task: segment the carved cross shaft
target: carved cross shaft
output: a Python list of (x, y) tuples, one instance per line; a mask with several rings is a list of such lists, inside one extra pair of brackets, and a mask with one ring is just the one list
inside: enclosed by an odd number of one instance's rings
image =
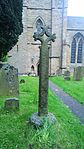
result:
[[(44, 26), (46, 27), (40, 27), (42, 28), (42, 32), (40, 33), (36, 32), (38, 33), (34, 33), (33, 37), (35, 41), (38, 40), (41, 42), (40, 53), (40, 65), (39, 80), (39, 96), (38, 111), (38, 115), (41, 116), (46, 116), (48, 113), (48, 82), (49, 66), (49, 53), (48, 42), (52, 41), (54, 42), (56, 38), (55, 34), (53, 34), (53, 35), (48, 32), (48, 27)], [(48, 36), (46, 37), (48, 38), (44, 39), (44, 35)]]

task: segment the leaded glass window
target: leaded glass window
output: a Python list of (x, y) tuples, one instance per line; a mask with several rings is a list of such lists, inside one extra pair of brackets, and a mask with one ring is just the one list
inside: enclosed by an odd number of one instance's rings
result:
[(77, 59), (77, 63), (82, 63), (82, 52), (83, 46), (83, 42), (82, 38), (81, 38), (78, 44), (78, 52)]
[(76, 40), (74, 38), (72, 42), (71, 53), (71, 63), (75, 63), (76, 51)]
[(82, 63), (82, 58), (83, 44), (83, 40), (84, 38), (82, 34), (81, 33), (77, 33), (74, 37), (72, 42), (71, 51), (71, 63)]

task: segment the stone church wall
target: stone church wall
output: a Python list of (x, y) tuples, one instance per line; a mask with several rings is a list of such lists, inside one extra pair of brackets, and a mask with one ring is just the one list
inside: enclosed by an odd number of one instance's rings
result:
[[(33, 70), (36, 74), (36, 76), (38, 72), (39, 56), (39, 52), (40, 52), (39, 48), (40, 44), (37, 40), (37, 42), (34, 41), (32, 36), (36, 30), (36, 21), (40, 18), (42, 22), (45, 26), (45, 24), (49, 26), (51, 32), (56, 34), (56, 41), (52, 45), (48, 45), (50, 46), (50, 73), (52, 74), (56, 74), (56, 72), (61, 68), (59, 67), (65, 68), (66, 66), (66, 59), (65, 61), (66, 55), (66, 47), (64, 44), (64, 43), (66, 39), (67, 18), (67, 4), (68, 0), (64, 0), (64, 9), (63, 6), (63, 0), (42, 0), (44, 1), (38, 0), (39, 1), (31, 0), (24, 0), (23, 13), (23, 32), (19, 38), (19, 40), (17, 44), (9, 53), (9, 63), (17, 68), (18, 68), (19, 73), (27, 73), (27, 74), (31, 72), (33, 66)], [(61, 54), (62, 52), (63, 54), (63, 55)], [(62, 62), (62, 67), (61, 65)]]
[(24, 1), (23, 14), (23, 32), (21, 36), (19, 37), (19, 41), (15, 47), (9, 53), (9, 63), (13, 65), (17, 68), (18, 68), (19, 73), (30, 73), (32, 65), (34, 66), (34, 70), (37, 75), (37, 67), (39, 60), (39, 51), (40, 51), (38, 47), (40, 46), (40, 43), (37, 41), (36, 43), (33, 39), (33, 35), (36, 30), (36, 22), (38, 18), (42, 19), (44, 26), (45, 24), (48, 25), (51, 29), (51, 0), (45, 1), (47, 0), (39, 1), (30, 0), (27, 2), (28, 1)]

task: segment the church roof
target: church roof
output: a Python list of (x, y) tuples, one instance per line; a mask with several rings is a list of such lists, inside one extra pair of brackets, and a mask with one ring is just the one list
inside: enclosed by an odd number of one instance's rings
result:
[(68, 16), (67, 19), (67, 29), (78, 30), (84, 30), (84, 17), (80, 17)]

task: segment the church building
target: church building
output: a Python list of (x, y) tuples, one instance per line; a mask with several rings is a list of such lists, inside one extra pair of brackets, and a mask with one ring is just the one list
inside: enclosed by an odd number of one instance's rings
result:
[(50, 43), (49, 46), (49, 74), (51, 75), (55, 75), (61, 73), (62, 73), (66, 70), (74, 71), (73, 70), (73, 68), (77, 66), (84, 66), (84, 18), (82, 17), (75, 17), (67, 16), (68, 0), (22, 0), (24, 1), (23, 6), (23, 32), (19, 37), (18, 43), (14, 46), (14, 47), (9, 53), (9, 63), (15, 67), (18, 68), (19, 74), (32, 74), (39, 75), (39, 67), (40, 63), (39, 62), (40, 56), (40, 51), (39, 47), (41, 43), (38, 41), (34, 41), (33, 36), (34, 32), (40, 31), (41, 30), (41, 26), (45, 25), (49, 27), (49, 31), (53, 34), (54, 32), (56, 35), (56, 39), (54, 43)]

